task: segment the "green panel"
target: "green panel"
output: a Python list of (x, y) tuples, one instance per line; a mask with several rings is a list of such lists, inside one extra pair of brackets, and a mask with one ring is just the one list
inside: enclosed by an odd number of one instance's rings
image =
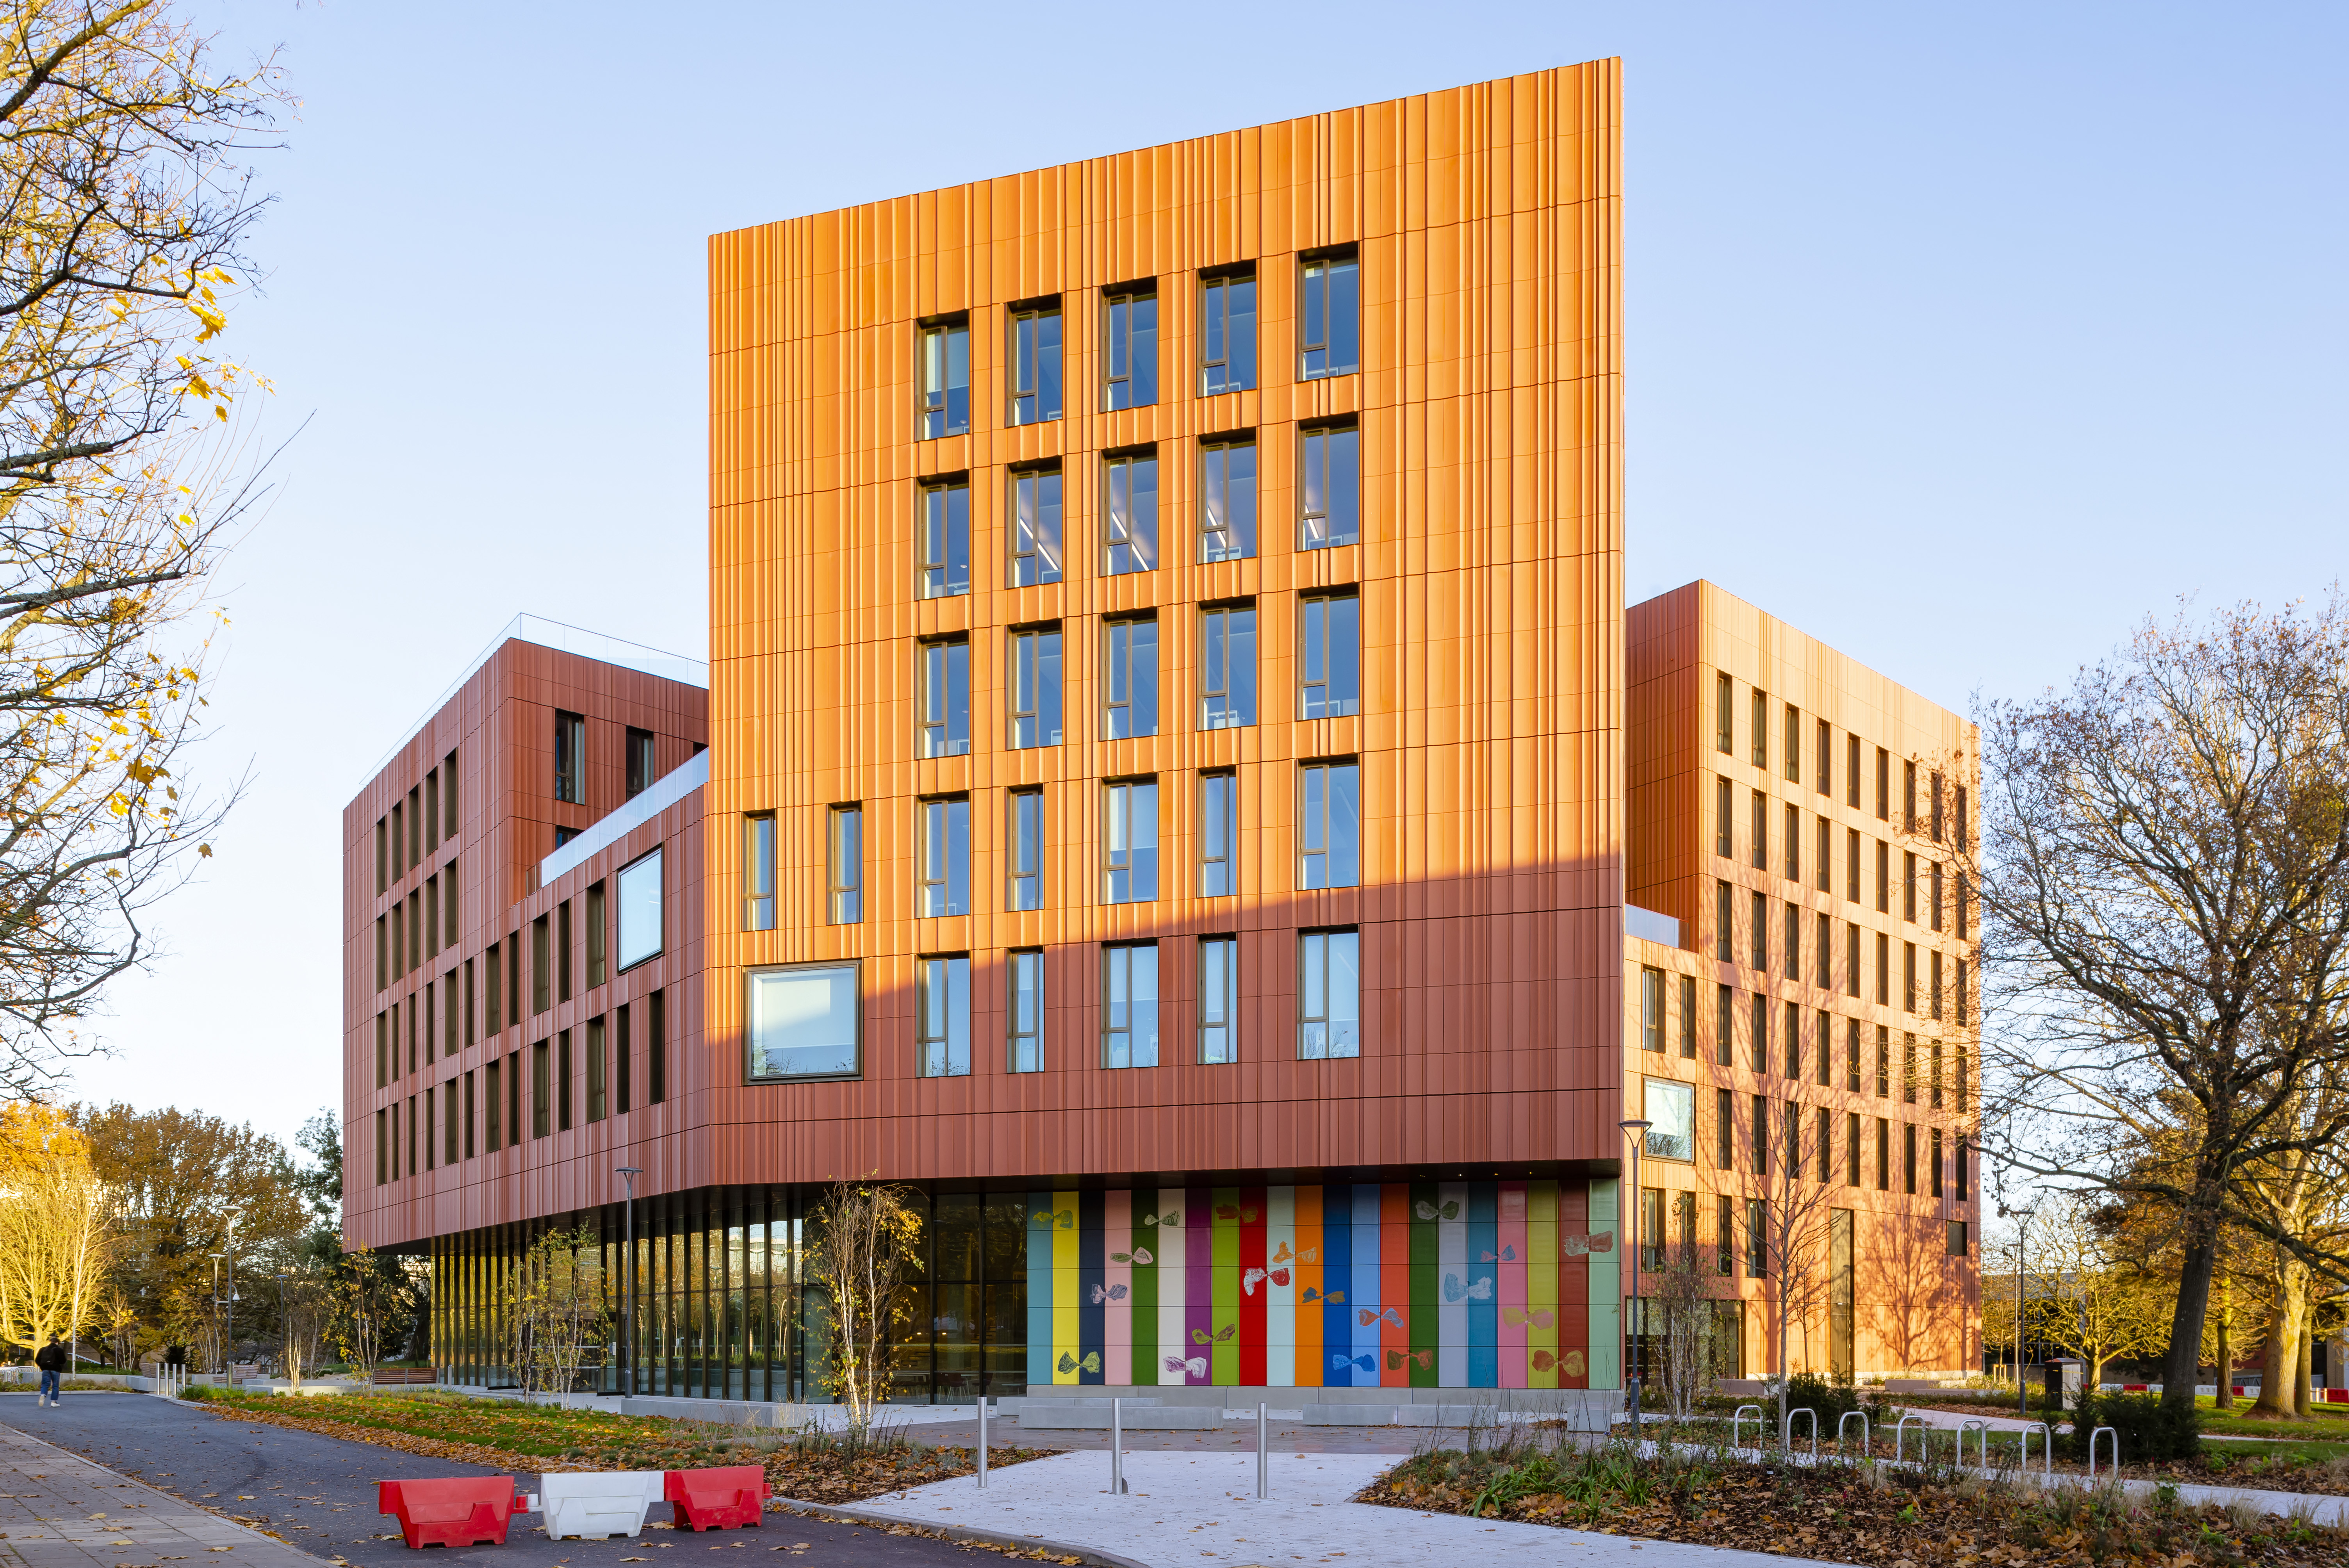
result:
[(1609, 1178), (1592, 1178), (1589, 1186), (1589, 1232), (1593, 1236), (1614, 1232), (1614, 1245), (1603, 1253), (1594, 1248), (1588, 1258), (1589, 1317), (1588, 1322), (1588, 1386), (1593, 1388), (1621, 1387), (1621, 1258), (1623, 1250), (1619, 1214), (1619, 1181)]
[(1409, 1248), (1409, 1306), (1407, 1314), (1412, 1357), (1408, 1370), (1411, 1387), (1434, 1387), (1440, 1385), (1439, 1252), (1440, 1190), (1435, 1182), (1414, 1182), (1410, 1185)]
[(1212, 1319), (1215, 1340), (1212, 1355), (1212, 1381), (1216, 1387), (1237, 1386), (1239, 1368), (1238, 1321), (1240, 1229), (1237, 1215), (1238, 1188), (1217, 1188), (1212, 1191)]
[[(1157, 1212), (1156, 1190), (1135, 1189), (1132, 1195), (1131, 1245), (1136, 1249), (1132, 1264), (1129, 1315), (1132, 1338), (1130, 1381), (1138, 1386), (1157, 1384), (1160, 1365), (1157, 1346), (1159, 1284), (1156, 1258), (1159, 1240), (1155, 1231), (1140, 1225), (1141, 1217)], [(1145, 1264), (1141, 1254), (1148, 1252), (1151, 1260)]]

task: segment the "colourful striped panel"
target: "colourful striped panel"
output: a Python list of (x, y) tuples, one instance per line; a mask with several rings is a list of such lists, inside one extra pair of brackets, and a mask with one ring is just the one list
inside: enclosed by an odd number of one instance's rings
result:
[(1241, 1288), (1236, 1303), (1236, 1317), (1239, 1329), (1237, 1343), (1237, 1383), (1252, 1387), (1266, 1387), (1269, 1328), (1268, 1196), (1264, 1187), (1240, 1189), (1237, 1233), (1237, 1262)]
[(1103, 1193), (1102, 1264), (1103, 1325), (1103, 1383), (1123, 1385), (1131, 1381), (1134, 1315), (1133, 1304), (1132, 1232), (1132, 1192), (1110, 1191)]
[(1411, 1185), (1389, 1182), (1381, 1186), (1378, 1240), (1381, 1309), (1379, 1319), (1381, 1386), (1408, 1387), (1411, 1382), (1410, 1353), (1412, 1348)]
[[(1154, 1194), (1156, 1227), (1146, 1233), (1152, 1235), (1159, 1275), (1159, 1381), (1169, 1386), (1205, 1381), (1206, 1362), (1203, 1352), (1192, 1348), (1188, 1334), (1190, 1305), (1185, 1231), (1189, 1217), (1184, 1212), (1185, 1192), (1180, 1189), (1158, 1189)], [(1189, 1369), (1194, 1357), (1197, 1357), (1200, 1373), (1195, 1377)]]
[(1557, 1357), (1558, 1387), (1588, 1387), (1588, 1209), (1587, 1182), (1574, 1182), (1560, 1189), (1556, 1228), (1562, 1247), (1565, 1237), (1578, 1238), (1572, 1251), (1563, 1253), (1557, 1273), (1558, 1295)]
[(1413, 1199), (1408, 1222), (1409, 1359), (1405, 1368), (1412, 1387), (1438, 1387), (1437, 1358), (1441, 1349), (1440, 1290), (1437, 1258), (1442, 1190), (1433, 1183), (1413, 1183), (1410, 1188)]
[(1029, 1225), (1026, 1233), (1028, 1346), (1029, 1383), (1042, 1385), (1054, 1383), (1052, 1247), (1050, 1239), (1053, 1223), (1052, 1193), (1038, 1191), (1028, 1195)]
[(1559, 1208), (1557, 1182), (1538, 1180), (1527, 1185), (1528, 1272), (1528, 1387), (1536, 1389), (1556, 1389), (1561, 1386), (1558, 1349), (1560, 1334), (1559, 1318), (1562, 1285), (1559, 1244)]
[(1325, 1189), (1314, 1184), (1291, 1188), (1292, 1242), (1296, 1255), (1292, 1283), (1288, 1288), (1294, 1303), (1294, 1336), (1292, 1375), (1298, 1387), (1317, 1387), (1330, 1381), (1321, 1349), (1326, 1317), (1320, 1299), (1324, 1254), (1321, 1218)]
[(1104, 1381), (1108, 1356), (1104, 1233), (1105, 1192), (1087, 1190), (1079, 1194), (1078, 1264), (1079, 1361), (1078, 1382), (1098, 1386)]
[(1436, 1368), (1438, 1386), (1447, 1387), (1468, 1387), (1468, 1316), (1467, 1184), (1445, 1181), (1437, 1185), (1436, 1217), (1433, 1222), (1437, 1291), (1433, 1295), (1439, 1351)]
[(1155, 1231), (1142, 1222), (1155, 1213), (1154, 1191), (1142, 1188), (1128, 1194), (1128, 1264), (1132, 1284), (1127, 1316), (1131, 1343), (1126, 1380), (1135, 1386), (1154, 1386), (1161, 1380), (1158, 1350), (1158, 1274)]
[(1078, 1302), (1080, 1284), (1077, 1221), (1079, 1197), (1074, 1191), (1056, 1191), (1050, 1195), (1050, 1234), (1052, 1245), (1052, 1381), (1057, 1384), (1074, 1384), (1079, 1381), (1081, 1318)]
[(1265, 1227), (1267, 1323), (1264, 1371), (1266, 1387), (1292, 1387), (1297, 1384), (1296, 1347), (1297, 1341), (1295, 1216), (1297, 1190), (1292, 1186), (1275, 1186), (1265, 1189), (1266, 1222)]
[(1381, 1213), (1384, 1189), (1375, 1184), (1357, 1184), (1351, 1188), (1353, 1220), (1351, 1230), (1352, 1311), (1349, 1315), (1355, 1386), (1375, 1387), (1382, 1384), (1383, 1295)]
[(1206, 1372), (1189, 1380), (1206, 1383), (1215, 1382), (1214, 1337), (1214, 1231), (1209, 1191), (1199, 1187), (1185, 1190), (1184, 1233), (1187, 1272), (1185, 1357), (1205, 1362)]
[[(1593, 1178), (1589, 1183), (1590, 1235), (1588, 1346), (1588, 1387), (1602, 1388), (1621, 1387), (1620, 1346), (1620, 1246), (1618, 1210), (1619, 1181), (1609, 1178)], [(1603, 1252), (1599, 1243), (1603, 1235), (1609, 1243)]]
[(1212, 1191), (1212, 1349), (1213, 1382), (1218, 1386), (1236, 1386), (1239, 1380), (1237, 1326), (1239, 1319), (1240, 1249), (1239, 1191), (1237, 1188), (1218, 1188)]
[(1524, 1181), (1500, 1182), (1498, 1191), (1496, 1285), (1499, 1298), (1496, 1387), (1527, 1387), (1529, 1316), (1527, 1289), (1526, 1190)]
[(1498, 1387), (1498, 1291), (1497, 1190), (1494, 1183), (1477, 1182), (1466, 1187), (1465, 1252), (1467, 1277), (1464, 1291), (1467, 1322), (1467, 1367), (1464, 1387), (1485, 1388)]

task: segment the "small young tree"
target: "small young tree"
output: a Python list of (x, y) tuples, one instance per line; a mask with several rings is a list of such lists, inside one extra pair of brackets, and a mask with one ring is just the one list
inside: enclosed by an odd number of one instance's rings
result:
[(1829, 1213), (1837, 1189), (1826, 1183), (1831, 1150), (1821, 1147), (1806, 1164), (1801, 1109), (1790, 1101), (1784, 1110), (1777, 1138), (1764, 1138), (1754, 1183), (1761, 1196), (1749, 1201), (1742, 1222), (1749, 1269), (1764, 1279), (1773, 1316), (1779, 1429), (1784, 1433), (1787, 1416), (1790, 1341), (1795, 1324), (1806, 1326), (1826, 1302), (1830, 1281), (1827, 1253)]
[(1672, 1420), (1687, 1421), (1712, 1388), (1718, 1362), (1717, 1305), (1723, 1295), (1718, 1267), (1710, 1268), (1691, 1242), (1666, 1253), (1642, 1304), (1642, 1311), (1654, 1315), (1661, 1349), (1660, 1387)]
[(295, 1388), (299, 1389), (305, 1367), (315, 1367), (319, 1358), (320, 1347), (336, 1303), (331, 1281), (316, 1271), (298, 1270), (281, 1276), (280, 1306), (285, 1375)]
[(332, 1342), (346, 1363), (354, 1367), (365, 1383), (382, 1355), (387, 1322), (391, 1313), (394, 1288), (371, 1249), (361, 1247), (347, 1254), (338, 1265), (333, 1291)]
[(922, 1268), (918, 1252), (922, 1223), (903, 1186), (868, 1181), (834, 1183), (818, 1209), (809, 1266), (811, 1276), (828, 1297), (833, 1321), (830, 1351), (821, 1381), (846, 1407), (851, 1438), (860, 1443), (869, 1434), (876, 1408), (886, 1393), (890, 1351), (908, 1315), (899, 1286)]
[(602, 1342), (606, 1319), (599, 1246), (594, 1232), (585, 1228), (543, 1233), (522, 1253), (509, 1275), (505, 1303), (512, 1363), (526, 1400), (543, 1391), (562, 1396), (574, 1390), (592, 1346)]
[(108, 1293), (98, 1311), (98, 1321), (108, 1344), (111, 1365), (124, 1372), (135, 1372), (142, 1324), (137, 1311), (118, 1288)]

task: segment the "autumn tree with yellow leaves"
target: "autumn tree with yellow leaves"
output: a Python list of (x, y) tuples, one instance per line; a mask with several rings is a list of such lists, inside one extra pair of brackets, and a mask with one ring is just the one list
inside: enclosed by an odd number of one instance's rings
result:
[(53, 1334), (70, 1341), (86, 1327), (101, 1327), (99, 1305), (115, 1247), (112, 1197), (91, 1166), (87, 1142), (61, 1114), (44, 1106), (12, 1104), (0, 1106), (0, 1340), (36, 1350)]
[(105, 984), (146, 960), (145, 912), (210, 851), (204, 841), (225, 802), (195, 798), (181, 781), (178, 760), (196, 735), (205, 677), (201, 602), (208, 572), (252, 490), (230, 473), (241, 461), (231, 415), (253, 377), (216, 352), (260, 207), (243, 163), (285, 102), (270, 60), (222, 70), (183, 0), (11, 0), (0, 12), (0, 1093), (31, 1095), (91, 1047), (81, 1026)]

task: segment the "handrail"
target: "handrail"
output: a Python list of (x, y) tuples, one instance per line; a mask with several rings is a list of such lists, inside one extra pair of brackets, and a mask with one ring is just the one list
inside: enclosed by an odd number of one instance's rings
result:
[(1733, 1414), (1733, 1427), (1732, 1446), (1733, 1449), (1739, 1446), (1738, 1435), (1746, 1411), (1752, 1411), (1757, 1425), (1757, 1439), (1760, 1427), (1767, 1422), (1762, 1407), (1757, 1404), (1744, 1404), (1737, 1407)]
[(1791, 1431), (1794, 1419), (1798, 1414), (1810, 1416), (1810, 1431), (1813, 1460), (1817, 1461), (1819, 1429), (1816, 1410), (1813, 1408), (1804, 1407), (1788, 1410), (1785, 1421), (1785, 1429), (1782, 1434), (1782, 1451), (1791, 1453)]
[(1860, 1410), (1845, 1411), (1839, 1418), (1836, 1439), (1838, 1454), (1844, 1451), (1844, 1433), (1849, 1422), (1856, 1418), (1861, 1422), (1863, 1429), (1862, 1453), (1872, 1457), (1872, 1426), (1867, 1414)]
[(2093, 1485), (2095, 1474), (2096, 1439), (2109, 1433), (2112, 1438), (2112, 1468), (2116, 1479), (2119, 1471), (2119, 1444), (2117, 1430), (2109, 1425), (2093, 1429), (2089, 1438), (2087, 1478)]

